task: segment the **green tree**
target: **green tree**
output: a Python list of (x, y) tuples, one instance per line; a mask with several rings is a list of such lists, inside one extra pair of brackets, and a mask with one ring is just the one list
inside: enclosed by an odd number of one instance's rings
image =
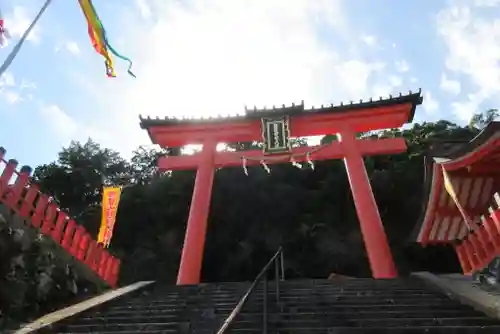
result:
[(494, 121), (500, 117), (500, 113), (499, 113), (498, 109), (489, 109), (484, 112), (475, 114), (474, 114), (469, 124), (470, 127), (474, 127), (479, 129), (483, 129), (486, 125), (493, 121)]

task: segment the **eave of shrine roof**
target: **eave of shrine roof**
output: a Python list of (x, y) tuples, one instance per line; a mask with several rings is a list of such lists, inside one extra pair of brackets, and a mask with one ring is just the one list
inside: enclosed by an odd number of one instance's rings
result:
[[(467, 162), (473, 168), (479, 163), (492, 164), (490, 163), (498, 164), (498, 158), (494, 159), (499, 155), (500, 126), (500, 122), (491, 122), (475, 137), (471, 140), (465, 143), (457, 143), (455, 149), (447, 149), (446, 152), (438, 149), (432, 156), (428, 154), (426, 157), (425, 174), (421, 215), (416, 225), (412, 234), (412, 239), (421, 242), (425, 234), (429, 233), (430, 243), (436, 242), (439, 235), (435, 227), (442, 223), (447, 217), (433, 216), (435, 211), (439, 206), (443, 196), (449, 197), (444, 189), (441, 166), (446, 166), (450, 164)], [(496, 184), (495, 178), (490, 175), (473, 175), (469, 176), (463, 175), (454, 178), (456, 183), (455, 187), (459, 197), (475, 200), (478, 194), (471, 196), (470, 192), (479, 187), (485, 189)], [(478, 158), (472, 156), (483, 151), (488, 153)], [(459, 189), (468, 182), (467, 189)], [(444, 240), (439, 239), (438, 242), (448, 242), (448, 239)], [(433, 232), (426, 231), (430, 227)], [(492, 188), (491, 191), (497, 191), (497, 189)], [(451, 224), (449, 220), (446, 224)], [(465, 158), (469, 160), (461, 160)]]
[[(444, 183), (442, 175), (441, 165), (436, 163), (426, 170), (428, 178), (424, 183), (422, 207), (421, 214), (412, 234), (412, 240), (424, 244), (452, 243), (463, 238), (467, 232), (467, 226), (451, 198), (444, 187)], [(498, 176), (492, 175), (473, 175), (461, 174), (451, 178), (451, 182), (462, 205), (473, 221), (477, 222), (480, 216), (488, 214), (488, 207), (492, 205), (493, 201), (493, 195), (498, 189)]]
[(500, 122), (494, 122), (489, 123), (479, 134), (467, 143), (461, 145), (457, 145), (457, 148), (449, 152), (446, 157), (451, 160), (455, 160), (460, 158), (466, 155), (475, 150), (480, 149), (492, 138), (500, 134)]
[(411, 104), (412, 108), (410, 112), (408, 122), (412, 122), (416, 107), (424, 101), (419, 88), (418, 92), (410, 92), (404, 96), (401, 92), (398, 96), (390, 95), (388, 99), (380, 97), (378, 101), (371, 99), (367, 101), (360, 100), (358, 103), (351, 101), (345, 104), (333, 105), (326, 106), (322, 105), (318, 108), (314, 107), (306, 109), (303, 102), (297, 105), (286, 106), (267, 108), (256, 108), (258, 107), (249, 108), (245, 107), (245, 114), (241, 115), (225, 117), (212, 117), (203, 119), (197, 118), (182, 118), (166, 117), (162, 119), (158, 117), (154, 118), (139, 116), (141, 129), (145, 129), (156, 126), (171, 126), (187, 124), (201, 124), (234, 121), (259, 119), (263, 117), (278, 116), (291, 116), (302, 115), (310, 113), (320, 114), (329, 113), (354, 112), (358, 110), (374, 109), (402, 104)]

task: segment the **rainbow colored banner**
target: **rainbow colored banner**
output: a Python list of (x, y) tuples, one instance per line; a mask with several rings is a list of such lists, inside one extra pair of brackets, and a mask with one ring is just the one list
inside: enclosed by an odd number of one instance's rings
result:
[(102, 243), (104, 247), (109, 247), (110, 242), (112, 237), (114, 225), (115, 225), (116, 215), (121, 195), (121, 187), (104, 187), (103, 190), (102, 209), (101, 226), (99, 232), (98, 239), (98, 243)]
[(132, 61), (128, 58), (118, 53), (109, 43), (104, 26), (99, 17), (91, 0), (78, 0), (87, 22), (88, 28), (88, 33), (93, 45), (93, 46), (97, 53), (104, 57), (105, 61), (106, 73), (108, 77), (116, 77), (113, 61), (109, 53), (109, 51), (115, 56), (129, 63), (128, 71), (129, 75), (135, 77), (131, 70), (132, 66)]

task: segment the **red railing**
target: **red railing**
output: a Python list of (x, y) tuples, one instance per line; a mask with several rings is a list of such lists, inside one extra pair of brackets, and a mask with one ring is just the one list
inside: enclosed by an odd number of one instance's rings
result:
[(30, 176), (32, 169), (28, 166), (24, 166), (17, 172), (18, 162), (13, 159), (7, 161), (3, 159), (7, 150), (0, 146), (0, 164), (4, 167), (0, 177), (0, 202), (15, 212), (20, 216), (31, 221), (32, 226), (39, 229), (41, 233), (51, 238), (75, 258), (86, 265), (111, 287), (116, 288), (121, 262), (96, 242), (86, 230), (84, 226), (78, 224), (54, 202), (51, 197), (40, 192), (38, 185), (30, 183)]
[(494, 200), (495, 204), (489, 208), (487, 215), (481, 217), (481, 222), (477, 226), (473, 232), (468, 233), (460, 243), (454, 246), (464, 273), (468, 275), (483, 269), (496, 257), (500, 255), (500, 197), (499, 193), (494, 193)]

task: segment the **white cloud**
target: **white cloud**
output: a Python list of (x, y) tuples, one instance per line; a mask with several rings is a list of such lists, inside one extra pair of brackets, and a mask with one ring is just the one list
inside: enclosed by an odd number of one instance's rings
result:
[(0, 93), (2, 96), (9, 104), (13, 104), (21, 100), (20, 95), (15, 92), (11, 89), (15, 89), (16, 83), (14, 76), (9, 72), (5, 72), (0, 78)]
[(20, 89), (23, 90), (33, 90), (37, 88), (37, 87), (36, 83), (33, 82), (26, 79), (23, 79), (21, 82)]
[(77, 122), (58, 106), (54, 104), (48, 104), (42, 106), (40, 110), (42, 116), (47, 118), (47, 123), (51, 125), (53, 129), (60, 137), (65, 139), (69, 139), (77, 133), (78, 127)]
[(401, 77), (393, 75), (392, 75), (390, 76), (389, 77), (389, 81), (391, 86), (395, 88), (402, 86), (403, 81)]
[(446, 8), (439, 12), (437, 16), (437, 23), (438, 33), (443, 39), (448, 51), (445, 62), (447, 69), (458, 75), (462, 75), (469, 80), (473, 88), (473, 92), (467, 96), (464, 100), (455, 102), (453, 106), (454, 111), (461, 120), (468, 120), (472, 114), (476, 112), (485, 101), (500, 102), (500, 22), (497, 15), (489, 15), (495, 12), (500, 13), (499, 8), (489, 8), (487, 12), (480, 11), (478, 7), (490, 7), (499, 5), (500, 1), (494, 1), (476, 0), (475, 2), (455, 0)]
[[(30, 12), (26, 8), (22, 6), (14, 6), (12, 12), (6, 15), (5, 20), (5, 26), (8, 30), (12, 38), (20, 38), (28, 28), (34, 19), (34, 15), (30, 16)], [(36, 44), (40, 42), (40, 26), (38, 23), (32, 30), (26, 39)]]
[(57, 52), (61, 52), (59, 51), (64, 50), (74, 55), (79, 55), (81, 52), (79, 45), (75, 41), (69, 40), (68, 41), (62, 42), (58, 44), (54, 47), (54, 51)]
[(458, 118), (460, 120), (464, 122), (469, 122), (473, 115), (479, 111), (479, 107), (484, 98), (479, 94), (468, 94), (465, 100), (459, 101), (461, 102), (456, 102), (452, 103), (453, 111)]
[[(96, 128), (110, 134), (104, 145), (126, 151), (138, 145), (150, 143), (146, 133), (138, 125), (138, 114), (157, 116), (193, 116), (242, 113), (245, 105), (279, 105), (304, 100), (308, 105), (370, 98), (378, 79), (387, 81), (388, 75), (378, 75), (387, 70), (384, 63), (373, 59), (367, 60), (369, 55), (343, 55), (344, 48), (337, 49), (318, 37), (318, 25), (333, 35), (345, 37), (360, 36), (360, 32), (349, 26), (340, 0), (276, 0), (272, 1), (226, 0), (199, 0), (188, 4), (161, 0), (144, 0), (136, 3), (132, 9), (137, 15), (139, 6), (147, 6), (156, 19), (139, 25), (129, 19), (121, 32), (131, 43), (121, 48), (120, 52), (134, 60), (134, 69), (137, 79), (130, 79), (122, 69), (117, 68), (118, 78), (112, 80), (102, 77), (90, 83), (88, 75), (72, 76), (98, 104), (99, 116), (94, 118)], [(390, 88), (402, 82), (393, 76), (388, 84)], [(385, 90), (382, 95), (387, 96), (390, 92)], [(117, 66), (121, 66), (121, 61), (117, 60)]]
[(14, 104), (21, 101), (22, 100), (19, 94), (15, 92), (11, 91), (5, 91), (4, 94), (5, 98), (9, 104)]
[(152, 13), (151, 7), (149, 5), (147, 0), (135, 0), (135, 3), (138, 8), (140, 12), (142, 17), (146, 19), (150, 18)]
[(20, 85), (11, 72), (5, 72), (0, 78), (0, 93), (5, 100), (10, 104), (15, 104), (15, 103), (27, 100), (32, 100), (32, 96), (31, 92), (36, 89), (36, 85), (28, 80), (22, 79)]
[(461, 85), (459, 81), (455, 80), (448, 79), (448, 78), (444, 72), (441, 77), (441, 79), (440, 88), (444, 91), (453, 95), (457, 95), (460, 93), (461, 89)]
[(71, 53), (75, 55), (81, 54), (80, 53), (80, 49), (77, 43), (73, 41), (67, 41), (65, 44), (66, 49)]
[(424, 99), (425, 103), (423, 103), (423, 107), (424, 111), (428, 114), (435, 114), (437, 110), (438, 112), (439, 106), (439, 104), (437, 100), (435, 100), (431, 93), (432, 92), (428, 92), (424, 93)]
[(499, 5), (500, 4), (500, 0), (475, 0), (474, 3), (476, 6), (483, 7), (494, 7)]
[(362, 35), (361, 39), (368, 45), (371, 46), (375, 45), (377, 42), (375, 36), (367, 35)]
[(9, 72), (5, 72), (0, 78), (0, 88), (3, 87), (7, 86), (10, 87), (15, 86), (15, 80), (13, 75)]
[(397, 61), (395, 63), (396, 70), (401, 73), (404, 73), (409, 71), (410, 69), (409, 65), (405, 59)]

